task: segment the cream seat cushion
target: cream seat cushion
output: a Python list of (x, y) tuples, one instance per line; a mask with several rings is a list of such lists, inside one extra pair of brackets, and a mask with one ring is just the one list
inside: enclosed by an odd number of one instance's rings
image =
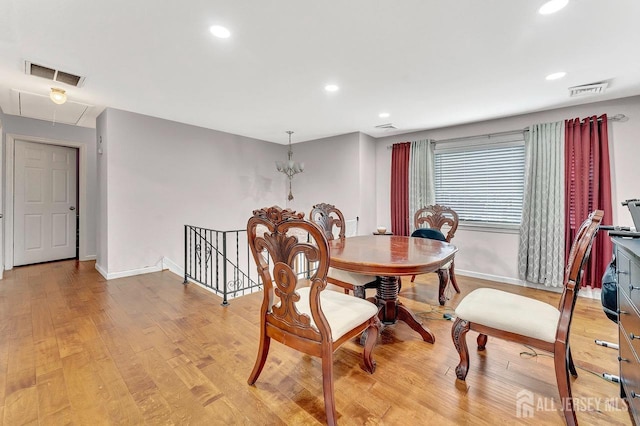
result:
[(330, 278), (358, 286), (362, 286), (368, 283), (377, 280), (375, 276), (356, 273), (333, 268), (330, 267), (328, 271), (327, 277)]
[(481, 288), (475, 290), (466, 296), (454, 310), (457, 317), (475, 324), (479, 324), (493, 328), (535, 338), (547, 342), (554, 342), (560, 313), (554, 306), (534, 299), (498, 290), (487, 288)]
[[(366, 300), (358, 298), (338, 292), (329, 290), (325, 290), (320, 293), (320, 302), (321, 308), (330, 326), (332, 334), (332, 341), (336, 341), (348, 332), (377, 314), (378, 310), (377, 306)], [(304, 287), (296, 290), (300, 296), (300, 300), (296, 304), (298, 311), (307, 315), (311, 318), (311, 324), (315, 327), (310, 307), (309, 301), (310, 287)]]

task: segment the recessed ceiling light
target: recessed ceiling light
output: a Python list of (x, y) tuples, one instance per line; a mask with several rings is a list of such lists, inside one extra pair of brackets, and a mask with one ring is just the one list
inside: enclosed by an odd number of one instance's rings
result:
[(555, 13), (563, 8), (567, 5), (569, 0), (550, 0), (542, 5), (537, 12), (544, 15)]
[(339, 90), (339, 88), (337, 85), (333, 84), (329, 84), (325, 86), (325, 90), (329, 92), (335, 92)]
[(553, 73), (546, 76), (546, 80), (556, 80), (564, 77), (565, 75), (566, 77), (566, 72), (555, 72), (557, 73)]
[(214, 25), (210, 27), (210, 32), (215, 36), (219, 38), (229, 38), (231, 34), (229, 30), (225, 27), (217, 25)]
[(387, 118), (391, 115), (390, 114), (386, 112), (383, 112), (379, 114), (379, 117), (382, 118)]

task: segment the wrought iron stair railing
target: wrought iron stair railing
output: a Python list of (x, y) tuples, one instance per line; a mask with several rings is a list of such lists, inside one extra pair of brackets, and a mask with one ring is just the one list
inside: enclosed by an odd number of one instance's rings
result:
[[(223, 231), (185, 225), (184, 248), (184, 284), (191, 280), (206, 287), (223, 298), (223, 305), (229, 305), (229, 299), (262, 290), (262, 284), (250, 255), (246, 237), (246, 230), (239, 230)], [(252, 277), (251, 270), (255, 276)]]

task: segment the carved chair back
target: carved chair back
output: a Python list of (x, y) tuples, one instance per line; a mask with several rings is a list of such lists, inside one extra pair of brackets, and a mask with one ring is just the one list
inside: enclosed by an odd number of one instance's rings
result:
[(417, 211), (414, 216), (414, 223), (415, 229), (423, 228), (425, 224), (430, 228), (440, 230), (444, 234), (446, 230), (446, 241), (449, 243), (454, 236), (459, 224), (458, 214), (451, 208), (437, 204), (423, 207)]
[(325, 203), (320, 203), (313, 206), (309, 215), (309, 220), (318, 225), (324, 232), (327, 240), (334, 240), (334, 226), (338, 228), (338, 238), (343, 239), (345, 238), (345, 231), (346, 223), (342, 212), (333, 205)]
[[(324, 232), (316, 225), (303, 219), (304, 214), (275, 206), (265, 209), (255, 210), (247, 225), (247, 233), (250, 248), (264, 285), (264, 296), (261, 308), (261, 314), (265, 319), (268, 327), (274, 327), (283, 331), (271, 336), (284, 343), (295, 348), (304, 343), (294, 344), (287, 335), (317, 342), (331, 342), (331, 331), (320, 304), (320, 293), (327, 285), (326, 278), (329, 265), (329, 247)], [(298, 284), (298, 276), (295, 271), (295, 265), (300, 255), (310, 262), (315, 262), (317, 268), (310, 280), (309, 304), (313, 322), (308, 315), (300, 313), (296, 306), (301, 297), (296, 291)], [(305, 242), (308, 232), (310, 242)], [(303, 234), (305, 238), (298, 238)]]
[(578, 231), (571, 248), (565, 272), (564, 285), (563, 291), (558, 308), (561, 314), (556, 335), (556, 341), (567, 342), (571, 324), (572, 317), (585, 267), (590, 254), (591, 248), (604, 213), (602, 210), (594, 210), (582, 224)]

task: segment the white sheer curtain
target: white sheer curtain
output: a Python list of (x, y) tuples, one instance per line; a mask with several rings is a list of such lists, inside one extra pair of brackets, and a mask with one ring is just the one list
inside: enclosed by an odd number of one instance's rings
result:
[(523, 211), (520, 229), (520, 240), (518, 258), (519, 279), (554, 287), (561, 286), (564, 278), (564, 215), (564, 122), (559, 122), (531, 125), (526, 142), (526, 169)]
[(418, 209), (435, 203), (434, 172), (434, 148), (433, 143), (429, 140), (411, 141), (411, 146), (409, 164), (409, 220), (410, 232), (414, 232), (414, 225), (413, 216)]

